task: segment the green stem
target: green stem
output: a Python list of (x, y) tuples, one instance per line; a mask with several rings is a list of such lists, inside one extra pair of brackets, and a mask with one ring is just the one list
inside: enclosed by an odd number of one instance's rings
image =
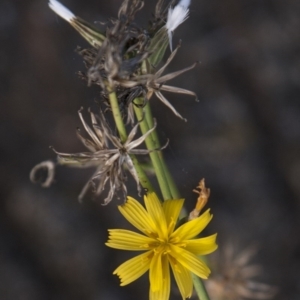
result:
[[(109, 98), (112, 111), (113, 115), (121, 141), (124, 143), (127, 139), (127, 134), (125, 126), (122, 117), (119, 107), (118, 100), (116, 94), (116, 93), (111, 91), (111, 88), (108, 88), (110, 93), (109, 94)], [(131, 158), (138, 175), (139, 179), (140, 182), (143, 188), (148, 190), (149, 191), (154, 191), (154, 189), (146, 174), (143, 169), (140, 165), (137, 159), (134, 155), (130, 155)]]
[[(160, 158), (158, 152), (160, 151), (154, 151), (149, 154), (154, 168), (155, 172), (164, 200), (171, 199), (172, 199), (172, 196), (169, 187)], [(144, 115), (143, 108), (141, 108), (136, 105), (135, 104), (134, 108), (137, 118), (140, 122), (140, 126), (142, 133), (143, 134), (144, 134), (150, 130), (153, 126), (149, 128), (146, 118)], [(157, 149), (157, 145), (150, 135), (146, 138), (145, 142), (148, 150), (152, 150)], [(135, 103), (138, 104), (142, 104), (142, 100), (140, 99), (135, 99)]]
[(126, 130), (122, 117), (119, 106), (118, 100), (115, 92), (111, 91), (111, 88), (108, 88), (109, 92), (109, 98), (112, 111), (113, 115), (120, 137), (122, 143), (125, 143), (127, 139), (127, 134)]
[(195, 290), (200, 300), (210, 300), (209, 296), (202, 281), (199, 277), (194, 274), (192, 274), (193, 283), (194, 283)]
[(172, 196), (172, 199), (180, 199), (181, 197), (178, 189), (169, 170), (169, 169), (166, 164), (162, 156), (161, 162), (164, 170), (165, 175), (167, 179)]
[[(178, 189), (169, 170), (169, 169), (165, 162), (162, 151), (157, 151), (159, 158), (161, 162), (161, 165), (164, 171), (165, 176), (171, 193), (172, 199), (178, 199), (180, 198), (180, 194)], [(154, 126), (152, 113), (151, 108), (149, 102), (148, 102), (145, 107), (145, 118), (148, 124), (148, 127), (151, 128)], [(153, 141), (156, 148), (160, 148), (161, 147), (159, 139), (157, 133), (156, 129), (151, 133), (151, 137)]]
[[(145, 118), (148, 124), (149, 128), (153, 128), (154, 126), (153, 118), (151, 109), (150, 104), (148, 101), (144, 108), (145, 116)], [(157, 130), (155, 129), (151, 134), (151, 136), (156, 148), (160, 148), (161, 147), (159, 139), (157, 134)], [(162, 155), (161, 151), (159, 151), (160, 156)]]

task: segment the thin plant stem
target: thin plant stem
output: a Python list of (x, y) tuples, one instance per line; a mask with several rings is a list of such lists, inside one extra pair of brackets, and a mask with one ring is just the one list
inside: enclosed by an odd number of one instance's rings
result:
[(126, 130), (122, 117), (119, 106), (118, 100), (115, 92), (111, 91), (113, 89), (109, 88), (109, 99), (113, 115), (116, 125), (122, 143), (125, 143), (127, 139), (127, 134)]
[[(120, 138), (123, 143), (127, 140), (127, 134), (126, 130), (119, 107), (118, 100), (115, 92), (112, 92), (110, 88), (109, 90), (110, 91), (109, 95), (109, 99), (113, 115), (117, 128)], [(154, 189), (145, 172), (134, 155), (130, 155), (131, 158), (138, 175), (139, 179), (140, 182), (143, 188), (150, 192), (154, 192)]]
[[(148, 101), (145, 106), (144, 109), (145, 114), (145, 118), (148, 124), (149, 128), (153, 128), (154, 125), (152, 112), (151, 109), (149, 101)], [(156, 148), (160, 148), (161, 146), (157, 133), (157, 132), (156, 128), (151, 134), (151, 136)], [(162, 152), (160, 151), (159, 150), (159, 155), (162, 156)]]
[[(167, 165), (164, 159), (162, 151), (158, 151), (158, 153), (165, 176), (167, 180), (168, 184), (172, 197), (172, 199), (178, 199), (181, 197), (178, 189), (171, 174)], [(149, 128), (153, 128), (154, 124), (153, 123), (153, 117), (149, 101), (145, 106), (144, 110), (145, 112), (145, 118), (148, 124)], [(160, 142), (156, 130), (155, 130), (151, 133), (151, 137), (153, 141), (155, 146), (158, 148), (160, 147)]]
[(195, 290), (197, 294), (199, 299), (202, 300), (210, 300), (209, 296), (207, 292), (203, 282), (197, 275), (193, 274), (192, 275), (193, 282), (195, 289)]
[[(160, 151), (154, 151), (149, 154), (154, 168), (161, 192), (164, 200), (171, 199), (172, 199), (172, 196), (170, 191), (168, 182), (166, 178), (164, 170), (158, 153)], [(135, 104), (134, 108), (137, 118), (140, 122), (140, 127), (143, 135), (151, 129), (151, 127), (149, 127), (148, 123), (144, 114), (143, 108), (141, 108), (136, 105)], [(157, 149), (157, 145), (153, 140), (150, 134), (145, 140), (146, 146), (148, 150), (153, 150)], [(135, 103), (141, 104), (139, 102), (143, 103), (141, 99), (135, 99)]]

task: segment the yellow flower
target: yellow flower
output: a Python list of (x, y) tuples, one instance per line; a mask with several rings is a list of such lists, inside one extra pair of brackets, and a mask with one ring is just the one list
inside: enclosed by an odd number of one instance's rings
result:
[(191, 297), (193, 289), (192, 274), (193, 273), (202, 278), (206, 279), (210, 273), (209, 267), (197, 256), (209, 254), (217, 249), (216, 240), (216, 234), (203, 238), (195, 238), (207, 225), (213, 217), (208, 210), (198, 217), (176, 228), (176, 223), (183, 205), (185, 199), (172, 200), (168, 200), (161, 203), (155, 193), (149, 193), (144, 199), (146, 209), (136, 200), (130, 197), (125, 204), (119, 207), (121, 214), (143, 234), (121, 229), (113, 229), (109, 230), (109, 239), (106, 245), (110, 247), (123, 250), (138, 251), (146, 251), (122, 264), (113, 272), (121, 278), (121, 286), (127, 285), (141, 276), (149, 269), (150, 289), (150, 300), (168, 300), (170, 293), (170, 275), (169, 264), (170, 264), (177, 284), (183, 299)]

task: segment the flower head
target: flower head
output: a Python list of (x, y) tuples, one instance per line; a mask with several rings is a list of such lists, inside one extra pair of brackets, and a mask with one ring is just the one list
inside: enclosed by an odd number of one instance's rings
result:
[(150, 300), (165, 300), (169, 299), (170, 289), (170, 274), (169, 265), (170, 265), (180, 292), (183, 298), (191, 297), (193, 288), (192, 277), (192, 273), (204, 279), (208, 278), (210, 271), (206, 264), (197, 256), (209, 254), (217, 249), (216, 240), (216, 234), (203, 238), (197, 238), (197, 235), (205, 228), (212, 218), (209, 209), (197, 218), (182, 225), (176, 228), (176, 223), (183, 205), (185, 199), (168, 200), (163, 203), (161, 203), (155, 193), (150, 193), (144, 197), (146, 209), (135, 199), (128, 197), (127, 202), (123, 205), (119, 207), (121, 214), (143, 234), (131, 231), (119, 229), (113, 229), (109, 230), (109, 239), (106, 245), (110, 247), (123, 250), (138, 251), (145, 251), (120, 265), (113, 273), (120, 277), (122, 286), (127, 285), (141, 276), (149, 269), (150, 289)]

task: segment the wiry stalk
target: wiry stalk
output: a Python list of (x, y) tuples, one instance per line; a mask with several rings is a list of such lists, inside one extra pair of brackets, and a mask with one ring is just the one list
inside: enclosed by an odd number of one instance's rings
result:
[(199, 277), (194, 274), (192, 274), (192, 277), (194, 285), (195, 290), (198, 296), (199, 300), (210, 300), (209, 296), (204, 285), (202, 281)]
[[(166, 163), (164, 159), (163, 154), (161, 151), (157, 151), (157, 153), (159, 157), (168, 184), (172, 198), (173, 199), (178, 199), (181, 197), (177, 187), (172, 176)], [(144, 108), (145, 114), (145, 118), (148, 124), (148, 127), (151, 128), (153, 127), (153, 120), (152, 113), (150, 105), (149, 101)], [(156, 130), (154, 130), (151, 134), (150, 136), (152, 139), (156, 148), (160, 148), (160, 142)]]
[[(172, 196), (170, 191), (168, 182), (166, 178), (164, 170), (162, 165), (161, 162), (158, 151), (154, 151), (149, 154), (154, 168), (155, 172), (164, 200), (171, 199), (172, 199)], [(150, 129), (147, 120), (144, 116), (143, 108), (138, 107), (134, 106), (135, 111), (138, 121), (140, 121), (140, 127), (143, 135), (144, 134)], [(150, 134), (146, 139), (145, 142), (148, 150), (151, 150), (158, 149), (159, 143), (155, 143)], [(143, 103), (142, 99), (137, 99), (136, 98), (135, 103), (139, 104), (139, 102)]]
[[(121, 114), (117, 98), (115, 92), (110, 92), (109, 95), (109, 99), (113, 115), (120, 137), (121, 141), (124, 142), (127, 140), (127, 134), (126, 130)], [(153, 187), (147, 176), (134, 155), (130, 155), (131, 158), (138, 175), (141, 184), (143, 188), (150, 192), (154, 191)]]

